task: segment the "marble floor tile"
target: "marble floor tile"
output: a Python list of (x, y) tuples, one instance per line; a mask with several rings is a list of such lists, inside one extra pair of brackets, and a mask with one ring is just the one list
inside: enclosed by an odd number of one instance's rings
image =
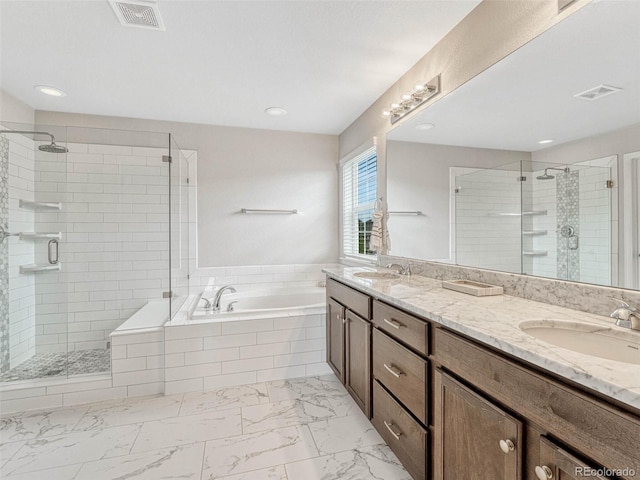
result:
[(20, 441), (16, 442), (12, 442), (0, 444), (0, 467), (10, 460), (16, 452), (26, 444), (26, 441)]
[(319, 455), (307, 426), (294, 426), (275, 430), (244, 435), (237, 437), (210, 441), (206, 442), (204, 463), (202, 479), (212, 480), (227, 475), (232, 475), (284, 464), (314, 457)]
[(76, 476), (82, 465), (81, 463), (77, 464), (60, 467), (51, 468), (15, 475), (4, 477), (3, 475), (3, 480), (75, 480)]
[(411, 480), (411, 477), (386, 445), (374, 446), (327, 455), (285, 465), (288, 480)]
[(88, 406), (76, 408), (63, 408), (59, 409), (25, 413), (19, 416), (0, 418), (0, 443), (11, 442), (22, 440), (26, 440), (62, 434), (71, 432), (88, 410)]
[(128, 425), (91, 431), (83, 431), (48, 437), (44, 437), (28, 441), (7, 463), (0, 468), (0, 477), (57, 467), (128, 454), (140, 430), (141, 425)]
[(324, 455), (354, 449), (358, 449), (374, 445), (384, 444), (384, 441), (364, 414), (354, 412), (354, 414), (338, 418), (332, 418), (318, 422), (308, 424), (320, 455)]
[(133, 453), (154, 450), (172, 446), (189, 444), (197, 442), (241, 435), (242, 431), (240, 408), (228, 410), (222, 410), (218, 412), (210, 412), (198, 415), (191, 415), (183, 417), (175, 417), (144, 423), (131, 451)]
[(266, 384), (262, 383), (258, 384), (245, 385), (226, 388), (218, 390), (203, 392), (193, 392), (184, 394), (182, 404), (179, 415), (186, 415), (199, 414), (211, 411), (217, 411), (221, 409), (250, 406), (267, 403), (270, 401)]
[(332, 397), (348, 395), (348, 393), (337, 377), (332, 374), (323, 376), (298, 378), (268, 382), (267, 386), (271, 402), (275, 402), (310, 397), (316, 397), (320, 396), (325, 397), (330, 396)]
[(221, 477), (215, 477), (220, 480), (287, 480), (286, 472), (284, 465), (281, 465), (272, 467), (253, 471), (241, 473), (239, 474)]
[(74, 430), (92, 430), (123, 425), (133, 424), (173, 417), (177, 416), (182, 402), (182, 394), (178, 395), (160, 396), (128, 399), (124, 402), (99, 404), (91, 407), (82, 419), (78, 423)]
[(128, 480), (132, 479), (143, 480), (176, 479), (185, 480), (189, 479), (200, 480), (203, 457), (204, 443), (202, 442), (142, 453), (112, 458), (85, 463), (74, 480)]
[(290, 400), (242, 408), (242, 424), (244, 433), (251, 433), (294, 425), (301, 425), (310, 423), (339, 416), (331, 403), (325, 398), (318, 398), (314, 399), (300, 399)]

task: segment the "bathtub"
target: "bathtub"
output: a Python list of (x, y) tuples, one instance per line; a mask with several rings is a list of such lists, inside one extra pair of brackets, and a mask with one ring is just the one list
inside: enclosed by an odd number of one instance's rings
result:
[[(218, 322), (264, 318), (271, 318), (287, 316), (295, 316), (324, 313), (326, 304), (324, 287), (270, 287), (235, 293), (225, 292), (221, 299), (219, 312), (213, 312), (204, 308), (204, 301), (199, 301), (191, 313), (189, 323), (202, 322)], [(198, 298), (213, 298), (214, 292), (204, 292)], [(226, 310), (233, 301), (233, 311), (229, 312)]]

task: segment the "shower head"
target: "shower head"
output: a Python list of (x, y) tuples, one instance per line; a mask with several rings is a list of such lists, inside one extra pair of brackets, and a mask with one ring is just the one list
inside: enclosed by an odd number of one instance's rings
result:
[(553, 175), (548, 174), (548, 170), (555, 170), (560, 171), (566, 173), (567, 173), (571, 170), (568, 167), (562, 168), (549, 167), (544, 169), (544, 174), (536, 177), (536, 179), (541, 180), (548, 180), (553, 179), (556, 177)]
[(43, 135), (47, 135), (52, 139), (50, 144), (41, 145), (37, 148), (41, 151), (49, 153), (67, 153), (68, 149), (65, 147), (56, 144), (54, 136), (50, 133), (46, 132), (30, 131), (4, 130), (0, 130), (0, 133), (22, 134)]
[(536, 179), (541, 180), (548, 180), (553, 179), (556, 177), (553, 175), (548, 174), (546, 169), (545, 168), (545, 173), (542, 175), (536, 177)]
[(67, 147), (60, 146), (55, 143), (53, 140), (51, 144), (44, 144), (37, 147), (41, 151), (49, 153), (56, 153), (58, 154), (63, 153), (67, 153), (68, 151)]

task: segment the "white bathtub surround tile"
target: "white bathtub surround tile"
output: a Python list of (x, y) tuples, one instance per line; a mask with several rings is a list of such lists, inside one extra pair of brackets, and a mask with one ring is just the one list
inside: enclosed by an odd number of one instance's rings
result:
[(101, 404), (90, 407), (86, 414), (78, 423), (74, 430), (93, 430), (100, 429), (122, 425), (133, 424), (173, 417), (178, 415), (182, 400), (182, 394), (178, 395), (162, 396), (136, 399), (128, 399), (124, 402)]
[(358, 449), (374, 445), (384, 444), (384, 441), (363, 413), (355, 410), (352, 414), (345, 417), (331, 418), (318, 422), (310, 423), (309, 427), (320, 454), (323, 455), (335, 453), (352, 449)]
[[(324, 361), (319, 363), (313, 364), (309, 364), (305, 365), (305, 376), (318, 376), (329, 375), (333, 374), (331, 369), (327, 363)], [(326, 353), (325, 356), (326, 358)]]
[(83, 431), (30, 440), (0, 469), (2, 476), (6, 476), (85, 462), (128, 454), (134, 441), (140, 430), (141, 425), (135, 424), (91, 431)]
[[(204, 378), (195, 378), (193, 379), (189, 379), (173, 381), (166, 381), (164, 384), (164, 391), (165, 395), (173, 395), (188, 392), (201, 391), (206, 388), (203, 386), (204, 382)], [(212, 378), (218, 378), (217, 376)]]
[(0, 443), (20, 441), (52, 436), (71, 432), (88, 410), (87, 406), (84, 407), (71, 409), (67, 408), (41, 412), (25, 413), (20, 416), (0, 419)]
[(315, 457), (318, 453), (308, 428), (304, 426), (293, 426), (275, 430), (250, 434), (224, 439), (208, 441), (205, 447), (205, 455), (202, 478), (212, 480), (221, 476), (243, 473)]
[(302, 398), (331, 397), (337, 398), (347, 396), (348, 394), (338, 378), (334, 374), (318, 377), (295, 378), (286, 380), (269, 382), (267, 386), (270, 398), (272, 402)]
[(224, 388), (234, 386), (249, 385), (258, 383), (257, 372), (251, 371), (252, 372), (247, 372), (225, 375), (221, 375), (209, 377), (205, 377), (203, 380), (203, 389), (206, 391)]
[(383, 445), (376, 445), (306, 460), (285, 465), (288, 480), (354, 480), (358, 479), (377, 480), (411, 480), (411, 477), (388, 447)]
[(261, 469), (239, 474), (221, 477), (216, 477), (222, 480), (287, 480), (286, 470), (284, 465), (279, 465), (277, 466)]
[(132, 449), (130, 453), (137, 453), (145, 451), (157, 450), (162, 448), (236, 436), (242, 434), (240, 408), (232, 408), (181, 417), (175, 417), (144, 423)]
[(179, 416), (200, 414), (231, 408), (237, 408), (269, 403), (269, 398), (266, 384), (243, 385), (235, 387), (230, 387), (213, 391), (188, 393), (184, 395)]
[(188, 479), (199, 480), (201, 472), (204, 446), (204, 442), (178, 446), (164, 449), (85, 463), (74, 480), (102, 480), (125, 479), (153, 480), (174, 478), (188, 480)]

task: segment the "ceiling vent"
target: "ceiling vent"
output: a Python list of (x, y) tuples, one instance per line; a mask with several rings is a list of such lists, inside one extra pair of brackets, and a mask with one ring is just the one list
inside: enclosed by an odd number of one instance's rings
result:
[(157, 3), (152, 1), (127, 1), (125, 2), (113, 0), (108, 0), (118, 19), (123, 26), (159, 30), (165, 31), (165, 29)]
[(619, 91), (623, 89), (603, 84), (585, 91), (574, 95), (574, 97), (590, 101), (593, 101), (601, 98), (605, 96), (610, 95)]

